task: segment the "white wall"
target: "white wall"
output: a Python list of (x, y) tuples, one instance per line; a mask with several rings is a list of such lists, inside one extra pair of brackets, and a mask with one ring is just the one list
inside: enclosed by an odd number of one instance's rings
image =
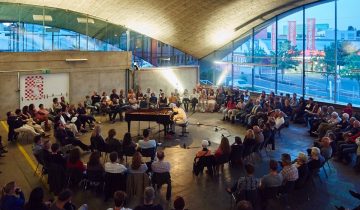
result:
[(159, 89), (163, 90), (167, 96), (177, 88), (182, 95), (183, 90), (188, 89), (190, 93), (191, 91), (196, 85), (199, 81), (199, 71), (198, 66), (191, 66), (187, 67), (172, 67), (164, 68), (165, 67), (158, 68), (149, 68), (143, 69), (135, 72), (135, 84), (139, 85), (144, 93), (148, 87), (157, 94), (159, 93)]

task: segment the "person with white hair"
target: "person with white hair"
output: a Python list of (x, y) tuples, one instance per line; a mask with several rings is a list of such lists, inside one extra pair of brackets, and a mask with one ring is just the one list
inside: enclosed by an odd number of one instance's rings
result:
[(173, 103), (171, 103), (170, 106), (171, 109), (172, 107), (173, 113), (174, 114), (172, 118), (172, 119), (174, 123), (171, 126), (171, 131), (168, 133), (174, 133), (175, 129), (175, 125), (182, 125), (186, 123), (187, 123), (187, 116), (185, 111), (181, 107), (177, 107), (177, 105)]
[(331, 113), (331, 116), (329, 120), (326, 121), (328, 122), (322, 122), (319, 126), (316, 132), (313, 133), (316, 134), (317, 134), (320, 139), (325, 136), (326, 132), (329, 130), (333, 129), (339, 124), (341, 120), (337, 112), (335, 112), (335, 111)]
[(155, 195), (155, 191), (153, 187), (146, 187), (144, 191), (144, 203), (143, 205), (139, 205), (134, 208), (134, 210), (163, 210), (163, 207), (160, 205), (159, 204), (155, 205), (154, 203)]
[(316, 147), (312, 147), (311, 150), (310, 158), (307, 164), (310, 172), (312, 172), (319, 169), (321, 166), (324, 160), (320, 152), (320, 149)]

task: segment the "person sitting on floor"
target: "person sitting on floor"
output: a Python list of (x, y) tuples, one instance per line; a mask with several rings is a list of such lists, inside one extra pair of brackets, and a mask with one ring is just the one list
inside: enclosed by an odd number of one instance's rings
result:
[(127, 170), (127, 168), (123, 165), (117, 162), (118, 160), (118, 154), (115, 152), (111, 152), (109, 156), (110, 162), (106, 162), (105, 165), (105, 172), (110, 173), (125, 173)]

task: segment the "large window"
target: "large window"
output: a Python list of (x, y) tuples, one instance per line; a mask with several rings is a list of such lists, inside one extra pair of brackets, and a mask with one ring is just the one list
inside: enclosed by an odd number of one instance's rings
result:
[(234, 41), (233, 60), (233, 65), (234, 77), (233, 81), (234, 87), (240, 87), (238, 88), (253, 90), (252, 87), (252, 71), (253, 69), (251, 65), (247, 65), (247, 63), (251, 63), (252, 61), (252, 38), (251, 31), (250, 33), (245, 35), (245, 37)]
[[(335, 65), (335, 41), (334, 37), (335, 33), (335, 2), (330, 2), (328, 3), (320, 4), (308, 6), (305, 10), (305, 50), (305, 96), (312, 97), (329, 102), (334, 102), (335, 98), (335, 86), (338, 85), (334, 82), (336, 70)], [(325, 13), (322, 11), (329, 11)]]
[(303, 61), (302, 57), (303, 49), (303, 9), (295, 11), (290, 12), (292, 13), (282, 15), (278, 17), (277, 28), (277, 92), (302, 94), (303, 74)]
[(271, 42), (276, 40), (275, 29), (276, 29), (276, 25), (275, 21), (270, 21), (254, 29), (254, 51), (253, 55), (254, 71), (254, 89), (258, 91), (265, 90), (268, 92), (275, 89), (276, 70), (275, 65), (275, 45)]
[(85, 14), (76, 13), (59, 9), (28, 5), (5, 3), (0, 3), (0, 52), (31, 52), (44, 51), (67, 50), (100, 51), (133, 51), (133, 62), (136, 62), (139, 67), (158, 66), (189, 65), (197, 65), (197, 59), (167, 44), (163, 43), (119, 25), (115, 25), (103, 20), (98, 19)]
[(345, 103), (350, 102), (355, 104), (360, 105), (360, 35), (360, 14), (358, 9), (360, 5), (358, 0), (339, 0), (337, 3), (337, 15), (338, 19), (337, 24), (337, 65), (336, 70), (338, 74), (337, 81), (337, 101)]
[[(249, 33), (223, 47), (219, 51), (225, 53), (214, 53), (200, 60), (201, 79), (210, 74), (218, 78), (215, 71), (207, 65), (217, 60), (222, 60), (221, 67), (228, 69), (226, 78), (231, 78), (230, 75), (234, 75), (234, 86), (247, 89), (252, 86), (254, 91), (274, 91), (278, 93), (295, 93), (307, 97), (312, 97), (320, 101), (335, 103), (352, 103), (356, 106), (360, 106), (360, 14), (356, 8), (360, 8), (360, 0), (339, 0), (337, 1), (323, 1), (299, 7), (276, 17), (256, 27)], [(249, 63), (248, 67), (242, 63)], [(224, 83), (225, 86), (233, 83)]]

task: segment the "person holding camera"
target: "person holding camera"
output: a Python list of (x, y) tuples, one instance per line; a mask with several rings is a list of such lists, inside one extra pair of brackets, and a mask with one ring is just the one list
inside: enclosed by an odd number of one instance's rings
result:
[(24, 210), (25, 198), (24, 194), (19, 187), (17, 187), (15, 182), (13, 181), (6, 184), (3, 189), (3, 193), (1, 201), (1, 210)]

